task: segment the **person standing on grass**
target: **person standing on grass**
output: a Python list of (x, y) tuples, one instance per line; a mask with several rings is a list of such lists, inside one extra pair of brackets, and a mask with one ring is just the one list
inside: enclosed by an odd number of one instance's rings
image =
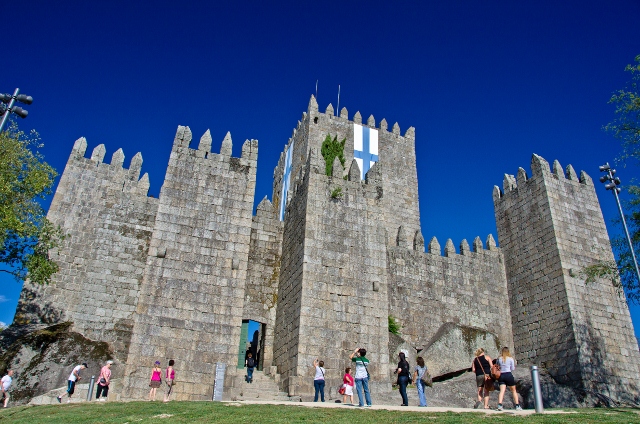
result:
[(402, 399), (403, 402), (401, 406), (408, 406), (408, 396), (406, 390), (409, 383), (410, 377), (410, 366), (405, 356), (405, 352), (399, 352), (399, 360), (397, 368), (395, 372), (398, 376), (397, 381)]
[(324, 387), (325, 389), (325, 376), (324, 361), (319, 361), (317, 357), (314, 361), (315, 374), (314, 379), (314, 390), (315, 388), (314, 402), (318, 402), (319, 393), (322, 402), (325, 402)]
[(96, 391), (96, 399), (100, 401), (106, 401), (107, 399), (108, 393), (111, 374), (111, 370), (110, 369), (113, 363), (113, 360), (108, 360), (101, 370)]
[(7, 408), (8, 404), (10, 398), (9, 389), (12, 383), (12, 379), (14, 372), (13, 370), (8, 370), (7, 375), (3, 376), (0, 383), (0, 387), (2, 392), (2, 399), (0, 400), (3, 404), (3, 408)]
[(365, 406), (364, 402), (366, 399), (366, 407), (371, 407), (371, 399), (369, 389), (369, 374), (368, 369), (369, 361), (366, 357), (366, 349), (362, 348), (357, 348), (350, 356), (351, 361), (355, 364), (355, 378), (356, 388), (359, 400), (359, 407)]
[(167, 390), (164, 398), (164, 402), (169, 402), (172, 391), (174, 385), (175, 375), (175, 371), (173, 367), (176, 361), (172, 360), (169, 360), (169, 365), (165, 372), (165, 381), (167, 385)]
[(161, 387), (161, 378), (162, 370), (160, 367), (160, 361), (155, 361), (150, 380), (149, 387), (151, 388), (149, 394), (149, 401), (156, 401), (156, 394), (157, 388)]
[(350, 398), (350, 405), (353, 405), (353, 388), (355, 383), (353, 377), (350, 373), (352, 368), (346, 367), (343, 379), (343, 386), (345, 390), (343, 397), (343, 404), (346, 404), (346, 400), (348, 395)]
[[(66, 393), (68, 397), (67, 403), (71, 403), (71, 397), (75, 390), (75, 386), (77, 382), (81, 379), (80, 372), (88, 367), (86, 363), (82, 363), (81, 365), (77, 365), (73, 370), (68, 379), (68, 387)], [(62, 398), (66, 395), (64, 394), (61, 396), (57, 396), (57, 401), (61, 404)]]
[(419, 399), (419, 407), (426, 407), (427, 405), (426, 397), (425, 393), (426, 385), (422, 380), (422, 376), (423, 377), (427, 370), (424, 360), (422, 357), (416, 357), (417, 365), (414, 372), (414, 380), (416, 383)]
[(251, 352), (248, 352), (246, 362), (245, 360), (245, 365), (247, 368), (247, 374), (245, 377), (245, 381), (249, 383), (252, 383), (253, 374), (255, 366), (256, 366), (256, 362)]
[(522, 408), (519, 403), (518, 395), (516, 389), (515, 379), (512, 373), (515, 368), (515, 362), (514, 358), (510, 356), (510, 352), (508, 347), (503, 347), (501, 351), (501, 355), (497, 358), (497, 362), (500, 367), (500, 376), (498, 380), (500, 389), (497, 410), (502, 412), (503, 408), (502, 404), (506, 389), (508, 387), (512, 393), (516, 411), (522, 411)]

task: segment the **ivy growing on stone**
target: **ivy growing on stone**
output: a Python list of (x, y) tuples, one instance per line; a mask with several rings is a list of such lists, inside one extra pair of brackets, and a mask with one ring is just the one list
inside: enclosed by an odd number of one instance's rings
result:
[(344, 152), (344, 148), (346, 141), (346, 137), (341, 141), (337, 141), (337, 134), (333, 139), (329, 133), (322, 144), (321, 149), (321, 153), (325, 161), (326, 166), (325, 170), (326, 176), (332, 176), (333, 162), (337, 156), (341, 164), (344, 168), (345, 163)]
[(396, 335), (400, 335), (400, 330), (401, 326), (400, 325), (392, 315), (388, 315), (388, 326), (389, 332)]

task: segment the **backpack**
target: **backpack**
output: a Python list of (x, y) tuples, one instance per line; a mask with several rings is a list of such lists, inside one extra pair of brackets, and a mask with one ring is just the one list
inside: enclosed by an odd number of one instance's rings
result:
[(255, 362), (254, 358), (248, 358), (247, 361), (247, 366), (248, 368), (252, 368), (255, 367)]
[(432, 387), (433, 385), (432, 377), (431, 376), (426, 366), (425, 365), (425, 370), (420, 378), (420, 381), (424, 384), (429, 387)]

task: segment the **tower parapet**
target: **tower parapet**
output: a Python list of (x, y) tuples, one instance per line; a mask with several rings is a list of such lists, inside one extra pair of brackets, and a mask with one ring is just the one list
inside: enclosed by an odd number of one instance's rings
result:
[(494, 186), (493, 195), (499, 239), (505, 257), (516, 357), (521, 362), (541, 365), (548, 369), (556, 381), (583, 390), (593, 390), (619, 400), (638, 400), (640, 377), (640, 358), (627, 305), (610, 282), (602, 280), (587, 285), (578, 275), (578, 270), (602, 260), (614, 260), (600, 207), (591, 178), (582, 170), (579, 179), (571, 164), (563, 171), (558, 161), (554, 161), (553, 170), (543, 158), (534, 154), (531, 163), (532, 176), (528, 179), (522, 167), (518, 172), (517, 182), (511, 176), (505, 175), (503, 191)]

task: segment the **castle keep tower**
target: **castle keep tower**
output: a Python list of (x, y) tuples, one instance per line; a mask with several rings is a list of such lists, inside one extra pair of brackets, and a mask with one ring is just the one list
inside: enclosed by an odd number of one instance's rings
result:
[(530, 179), (521, 167), (515, 179), (513, 175), (505, 175), (502, 191), (495, 186), (493, 194), (499, 239), (505, 258), (516, 356), (520, 361), (540, 365), (546, 368), (558, 382), (582, 389), (605, 394), (616, 399), (638, 400), (640, 376), (640, 356), (628, 309), (623, 296), (619, 296), (610, 282), (603, 281), (587, 284), (576, 274), (584, 267), (602, 260), (613, 260), (609, 239), (591, 178), (583, 171), (579, 178), (570, 164), (565, 173), (558, 162), (554, 162), (552, 171), (544, 159), (534, 154), (531, 163), (532, 175)]
[(212, 140), (208, 130), (202, 137), (197, 150), (189, 148), (192, 136), (189, 128), (180, 126), (176, 134), (165, 178), (158, 201), (158, 212), (154, 227), (135, 319), (124, 384), (130, 398), (142, 398), (148, 390), (148, 367), (159, 358), (175, 358), (181, 362), (179, 370), (185, 383), (177, 399), (202, 400), (211, 399), (216, 362), (235, 363), (237, 358), (245, 295), (258, 147), (257, 140), (244, 141), (241, 158), (231, 157), (232, 143), (230, 133), (225, 137), (219, 155), (211, 152)]

